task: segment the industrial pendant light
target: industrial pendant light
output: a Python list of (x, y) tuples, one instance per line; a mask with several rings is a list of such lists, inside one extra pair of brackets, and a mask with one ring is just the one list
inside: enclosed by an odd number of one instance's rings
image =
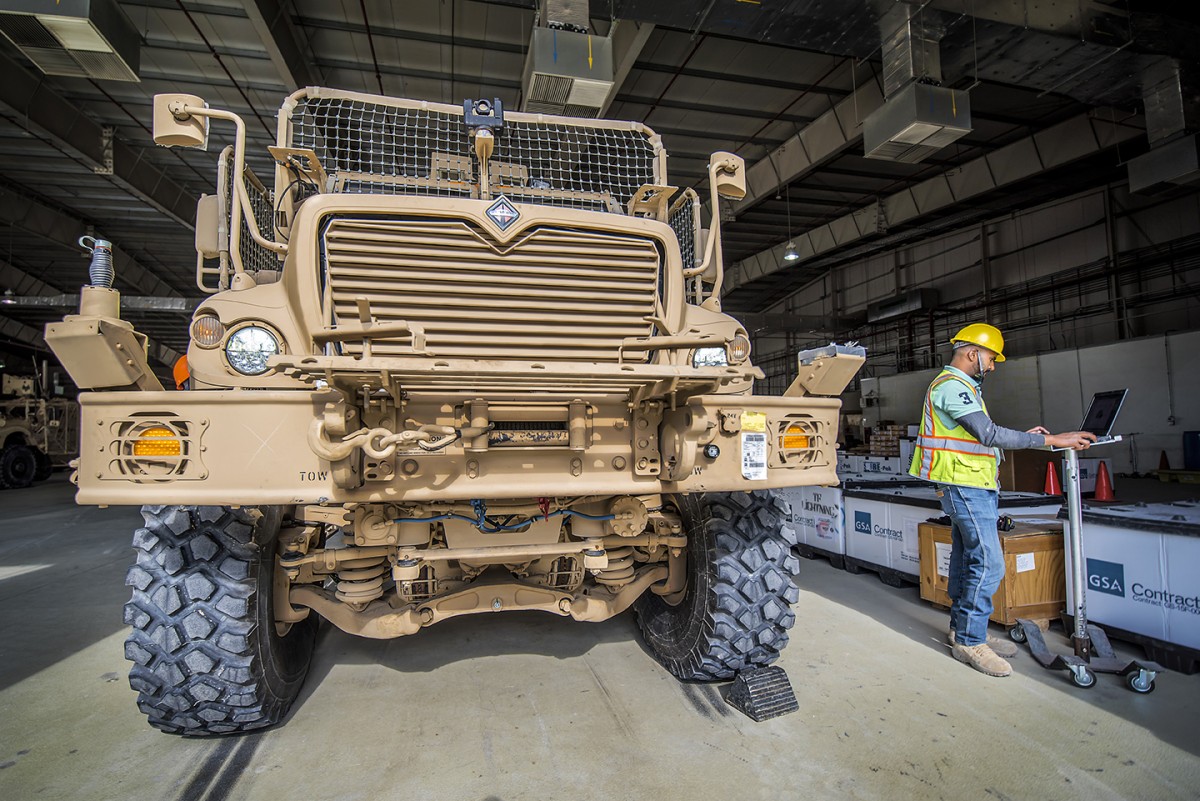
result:
[(784, 261), (788, 262), (792, 262), (799, 259), (799, 254), (791, 237), (790, 214), (790, 191), (785, 196), (785, 201), (787, 225), (788, 237), (789, 241), (786, 247), (783, 257)]

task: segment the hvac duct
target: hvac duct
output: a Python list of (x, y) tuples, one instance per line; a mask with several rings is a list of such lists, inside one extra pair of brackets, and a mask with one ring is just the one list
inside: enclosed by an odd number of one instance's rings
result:
[(1147, 134), (1151, 147), (1150, 151), (1128, 161), (1129, 188), (1133, 192), (1152, 194), (1170, 190), (1178, 186), (1200, 182), (1200, 141), (1195, 133), (1188, 134), (1188, 118), (1196, 116), (1195, 111), (1185, 104), (1182, 88), (1183, 83), (1178, 62), (1163, 58), (1148, 67), (1143, 76), (1143, 94)]
[(605, 108), (615, 89), (612, 39), (588, 34), (587, 3), (582, 0), (545, 0), (539, 11), (539, 21), (532, 30), (524, 73), (521, 111), (594, 118)]
[(921, 288), (908, 291), (887, 299), (870, 303), (867, 309), (867, 321), (873, 323), (916, 312), (933, 310), (939, 305), (939, 294), (937, 289)]
[(137, 82), (140, 59), (140, 38), (137, 30), (114, 0), (59, 0), (53, 4), (36, 0), (0, 0), (0, 31), (45, 74), (51, 75)]
[(864, 155), (869, 158), (916, 163), (971, 131), (969, 96), (967, 92), (940, 87), (941, 71), (939, 41), (942, 32), (925, 23), (924, 16), (910, 17), (911, 8), (901, 2), (880, 20), (883, 52), (885, 103), (863, 121)]

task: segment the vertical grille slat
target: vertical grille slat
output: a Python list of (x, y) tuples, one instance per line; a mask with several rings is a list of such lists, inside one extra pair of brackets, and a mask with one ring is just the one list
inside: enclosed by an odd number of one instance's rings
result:
[[(645, 319), (656, 311), (661, 254), (653, 241), (636, 235), (545, 227), (537, 228), (500, 247), (466, 221), (406, 220), (344, 217), (331, 220), (323, 235), (334, 322), (357, 323), (357, 297), (369, 298), (373, 316), (382, 323), (403, 320), (423, 327), (429, 350), (440, 357), (616, 362), (623, 339), (651, 335), (654, 326)], [(407, 341), (373, 340), (372, 351), (379, 356), (407, 352)], [(341, 348), (347, 355), (360, 355), (361, 343), (347, 342)], [(645, 353), (625, 353), (625, 361), (645, 359)]]

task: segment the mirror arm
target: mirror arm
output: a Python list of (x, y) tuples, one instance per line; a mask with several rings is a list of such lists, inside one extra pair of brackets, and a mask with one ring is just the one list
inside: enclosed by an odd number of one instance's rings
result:
[(718, 172), (732, 172), (737, 170), (737, 162), (726, 160), (709, 162), (708, 170), (711, 210), (711, 217), (709, 231), (702, 263), (684, 272), (684, 277), (689, 278), (702, 274), (712, 266), (715, 267), (715, 278), (707, 299), (700, 304), (702, 308), (714, 311), (720, 311), (720, 297), (724, 276), (721, 240), (719, 201), (719, 195), (716, 177)]
[(240, 238), (241, 222), (244, 217), (252, 237), (256, 243), (276, 253), (287, 254), (287, 244), (268, 240), (262, 234), (254, 215), (244, 183), (245, 155), (245, 123), (237, 114), (221, 110), (181, 104), (170, 111), (178, 117), (195, 116), (226, 120), (234, 123), (236, 131), (235, 138), (233, 175), (233, 190), (236, 202), (232, 204), (230, 226), (229, 253), (236, 277), (245, 273), (240, 250)]

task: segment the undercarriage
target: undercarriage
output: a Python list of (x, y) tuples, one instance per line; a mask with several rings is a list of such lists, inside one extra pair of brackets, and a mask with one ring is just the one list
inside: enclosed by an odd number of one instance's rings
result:
[(621, 496), (607, 499), (582, 498), (568, 502), (545, 497), (498, 504), (361, 505), (350, 508), (301, 507), (297, 513), (306, 519), (279, 532), (275, 617), (281, 627), (303, 619), (314, 611), (348, 633), (377, 639), (408, 635), (449, 617), (484, 612), (539, 610), (580, 620), (601, 621), (626, 610), (645, 590), (677, 604), (685, 585), (685, 554), (688, 543), (679, 514), (659, 496)]

